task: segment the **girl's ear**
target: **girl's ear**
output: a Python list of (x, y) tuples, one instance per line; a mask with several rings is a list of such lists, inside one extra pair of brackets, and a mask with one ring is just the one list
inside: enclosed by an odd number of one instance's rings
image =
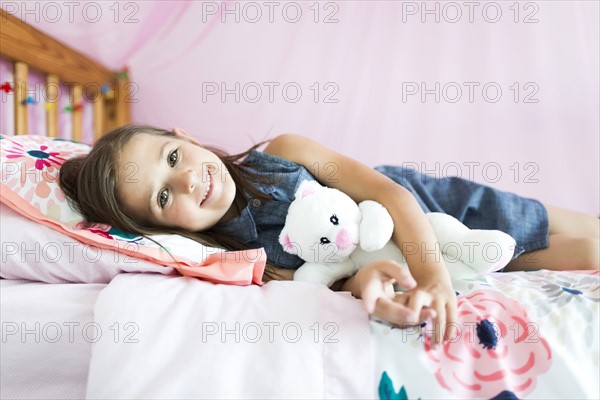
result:
[(180, 128), (174, 127), (176, 128), (171, 129), (175, 136), (179, 138), (188, 140), (198, 145), (202, 144), (194, 137), (182, 129)]

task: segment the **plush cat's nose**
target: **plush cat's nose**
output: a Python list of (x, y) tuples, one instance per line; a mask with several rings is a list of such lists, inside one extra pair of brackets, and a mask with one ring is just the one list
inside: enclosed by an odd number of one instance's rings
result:
[(336, 236), (335, 242), (339, 250), (343, 250), (347, 249), (351, 244), (352, 246), (352, 239), (350, 233), (345, 229), (341, 229)]

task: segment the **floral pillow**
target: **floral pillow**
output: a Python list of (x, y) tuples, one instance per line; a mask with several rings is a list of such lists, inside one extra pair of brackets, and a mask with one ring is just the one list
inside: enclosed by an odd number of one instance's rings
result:
[(16, 136), (10, 137), (0, 136), (1, 143), (0, 158), (2, 160), (1, 181), (3, 189), (7, 188), (20, 198), (39, 211), (43, 215), (73, 227), (78, 223), (83, 221), (83, 217), (71, 209), (58, 185), (58, 174), (60, 167), (67, 159), (87, 154), (92, 148), (85, 144), (64, 140), (32, 135), (30, 136)]
[[(86, 226), (84, 218), (69, 206), (68, 202), (58, 184), (58, 174), (61, 166), (67, 159), (88, 153), (92, 147), (85, 144), (61, 139), (30, 135), (6, 136), (0, 135), (0, 160), (1, 166), (0, 201), (22, 215), (41, 224), (66, 234), (84, 244), (121, 253), (131, 257), (174, 268), (184, 275), (198, 277), (212, 282), (245, 285), (253, 283), (261, 284), (266, 259), (266, 255), (263, 249), (233, 252), (205, 246), (190, 239), (177, 235), (154, 235), (149, 237), (161, 244), (163, 249), (148, 238), (127, 233), (106, 225)], [(17, 264), (24, 264), (22, 255), (12, 261)], [(3, 254), (3, 264), (9, 262)], [(65, 280), (74, 282), (72, 275)], [(19, 278), (12, 273), (11, 278)], [(3, 248), (5, 240), (3, 236)]]

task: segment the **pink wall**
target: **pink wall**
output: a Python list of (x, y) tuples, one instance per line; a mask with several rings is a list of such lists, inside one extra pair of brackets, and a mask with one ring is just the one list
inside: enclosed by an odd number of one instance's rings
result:
[[(69, 19), (69, 8), (59, 1), (61, 17), (42, 3), (29, 14), (23, 14), (22, 2), (3, 2), (3, 8), (116, 70), (127, 63), (136, 88), (133, 120), (167, 127), (180, 126), (208, 143), (238, 152), (253, 143), (286, 131), (304, 134), (370, 165), (411, 163), (420, 169), (441, 176), (458, 175), (555, 205), (600, 215), (599, 197), (599, 2), (518, 2), (481, 2), (472, 10), (462, 3), (427, 2), (427, 10), (439, 9), (439, 22), (417, 2), (312, 2), (276, 2), (270, 17), (268, 4), (227, 2), (226, 9), (239, 11), (221, 16), (221, 2), (144, 1), (140, 2), (80, 2)], [(420, 90), (421, 82), (429, 92), (423, 99), (409, 90)], [(435, 102), (435, 82), (439, 82), (439, 102)], [(297, 5), (301, 8), (301, 17), (295, 23)], [(231, 91), (221, 99), (221, 86)], [(463, 96), (453, 103), (459, 88)], [(269, 96), (269, 86), (274, 88), (272, 100)], [(296, 88), (302, 91), (295, 102)], [(255, 100), (259, 87), (263, 95)], [(469, 87), (475, 88), (469, 100)], [(210, 88), (220, 90), (212, 96)]]

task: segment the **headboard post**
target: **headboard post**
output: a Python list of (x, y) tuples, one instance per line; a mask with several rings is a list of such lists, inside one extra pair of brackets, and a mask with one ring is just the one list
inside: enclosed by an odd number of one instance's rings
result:
[(72, 101), (73, 99), (72, 108), (72, 138), (78, 141), (82, 141), (83, 137), (83, 122), (82, 109), (81, 107), (83, 103), (83, 90), (81, 84), (76, 84), (72, 86)]
[(28, 65), (22, 62), (14, 62), (14, 92), (15, 134), (28, 134), (28, 126), (27, 103), (24, 103), (27, 97), (27, 87)]
[(130, 121), (130, 104), (133, 100), (132, 99), (131, 87), (132, 85), (129, 81), (129, 76), (125, 73), (120, 73), (118, 79), (119, 95), (117, 101), (117, 125), (120, 126), (126, 124)]
[(50, 137), (58, 137), (58, 109), (59, 87), (59, 79), (57, 75), (53, 74), (48, 74), (46, 77), (46, 124), (47, 135)]
[(94, 100), (93, 107), (93, 117), (94, 139), (99, 138), (105, 131), (105, 121), (106, 109), (104, 105), (106, 100), (102, 93), (99, 93)]

